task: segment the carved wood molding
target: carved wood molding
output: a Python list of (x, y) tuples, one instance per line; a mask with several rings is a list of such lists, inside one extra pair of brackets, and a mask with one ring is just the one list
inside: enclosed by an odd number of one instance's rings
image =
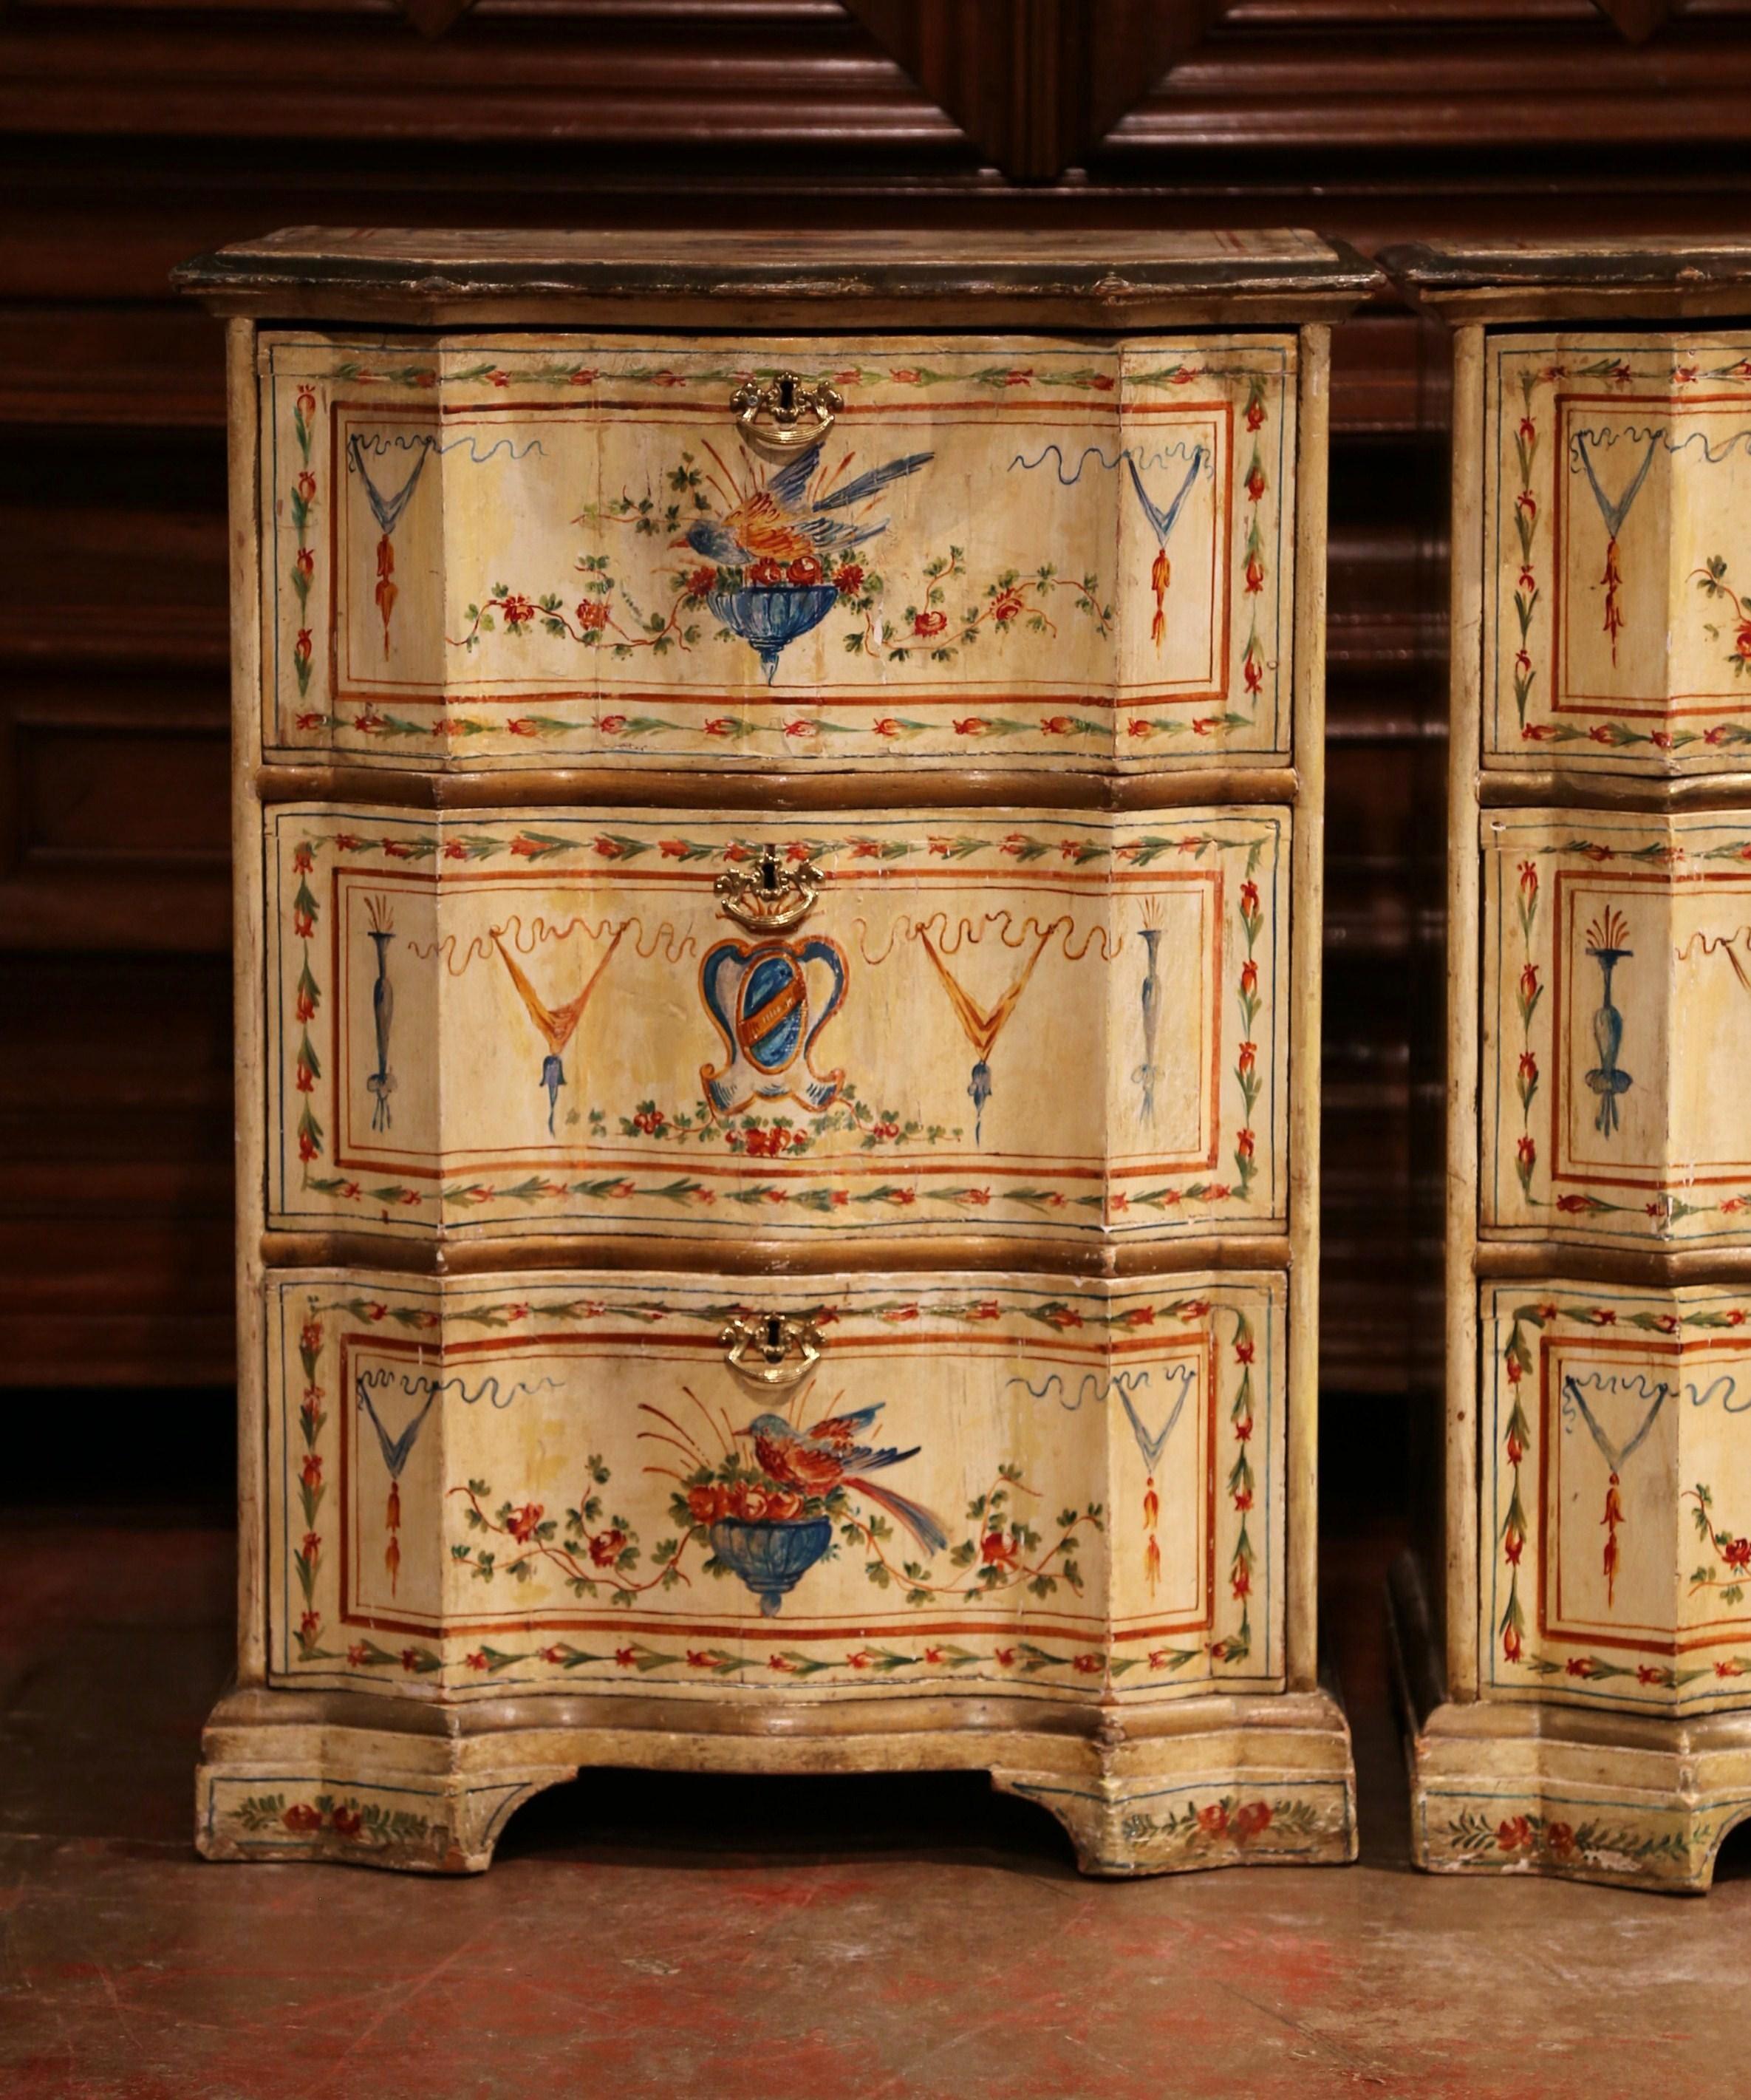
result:
[(1678, 10), (1674, 0), (1595, 0), (1595, 4), (1632, 42), (1643, 42)]
[(844, 4), (1005, 175), (1021, 180), (1048, 180), (1081, 160), (1200, 38), (1230, 0), (844, 0)]

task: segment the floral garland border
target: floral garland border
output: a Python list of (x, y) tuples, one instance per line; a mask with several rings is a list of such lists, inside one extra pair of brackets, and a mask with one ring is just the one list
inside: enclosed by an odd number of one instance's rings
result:
[[(387, 743), (437, 740), (447, 751), (477, 737), (499, 735), (538, 744), (585, 735), (632, 742), (703, 734), (734, 746), (756, 736), (777, 737), (792, 755), (834, 739), (871, 735), (895, 743), (941, 731), (941, 726), (899, 715), (880, 717), (867, 726), (765, 708), (751, 700), (750, 712), (711, 717), (697, 728), (655, 715), (607, 711), (579, 717), (531, 712), (496, 721), (462, 711), (421, 723), (365, 702), (351, 717), (318, 709), (296, 712), (293, 726), (302, 735), (316, 735), (344, 726), (361, 736)], [(1180, 387), (1201, 379), (1248, 381), (1242, 423), (1255, 440), (1243, 488), (1247, 509), (1242, 575), (1250, 628), (1240, 666), (1249, 713), (1229, 707), (1192, 717), (1125, 712), (1122, 737), (1133, 742), (1188, 735), (1218, 745), (1232, 732), (1254, 730), (1267, 668), (1257, 621), (1268, 572), (1259, 509), (1268, 487), (1259, 434), (1268, 420), (1267, 394), (1272, 380), (1287, 386), (1286, 375), (1252, 365), (1181, 363), (1122, 376), (1125, 386)], [(679, 389), (772, 377), (778, 368), (714, 368), (690, 375), (649, 364), (620, 369), (554, 363), (514, 374), (489, 361), (442, 375), (435, 364), (415, 363), (381, 368), (346, 360), (318, 377), (329, 383), (435, 387), (442, 378), (452, 384), (589, 387), (606, 379)], [(310, 381), (299, 381), (293, 423), (303, 465), (291, 495), (292, 515), (300, 538), (291, 575), (302, 614), (292, 655), (300, 699), (307, 698), (313, 644), (306, 613), (315, 558), (307, 531), (317, 492), (311, 459), (316, 404)], [(991, 365), (970, 376), (916, 366), (883, 373), (849, 366), (818, 377), (839, 386), (883, 382), (920, 387), (968, 382), (996, 392), (1034, 384), (1111, 392), (1119, 383), (1110, 372), (1087, 367), (1059, 375), (1031, 368)], [(1144, 703), (1119, 701), (1111, 725), (1073, 713), (1050, 712), (1030, 718), (972, 713), (950, 720), (953, 737), (970, 741), (1034, 738), (1119, 740), (1117, 715)]]
[[(1643, 730), (1620, 717), (1609, 717), (1586, 727), (1555, 720), (1528, 722), (1528, 709), (1538, 673), (1532, 652), (1531, 627), (1542, 594), (1537, 576), (1535, 543), (1541, 514), (1531, 480), (1541, 438), (1535, 412), (1535, 389), (1568, 378), (1594, 381), (1626, 389), (1638, 377), (1665, 377), (1673, 387), (1705, 382), (1751, 384), (1751, 359), (1702, 373), (1696, 363), (1669, 363), (1663, 372), (1640, 374), (1622, 357), (1606, 356), (1572, 369), (1561, 364), (1521, 368), (1517, 374), (1523, 410), (1513, 439), (1520, 482), (1511, 512), (1521, 562), (1513, 601), (1519, 643), (1513, 660), (1513, 687), (1521, 746), (1587, 743), (1614, 752), (1642, 748), (1670, 755), (1695, 746), (1732, 748), (1751, 743), (1751, 721), (1723, 721), (1700, 730), (1677, 727)], [(1500, 578), (1496, 581), (1498, 649), (1500, 646)]]
[[(1516, 862), (1515, 905), (1521, 938), (1520, 967), (1514, 984), (1521, 1034), (1515, 1084), (1521, 1110), (1521, 1133), (1515, 1142), (1514, 1165), (1526, 1206), (1576, 1219), (1599, 1215), (1643, 1215), (1652, 1221), (1656, 1238), (1668, 1238), (1676, 1225), (1691, 1217), (1736, 1215), (1751, 1208), (1751, 1186), (1713, 1202), (1698, 1202), (1667, 1190), (1635, 1203), (1622, 1203), (1584, 1191), (1537, 1196), (1532, 1190), (1539, 1150), (1529, 1125), (1530, 1110), (1541, 1080), (1531, 1029), (1546, 990), (1532, 946), (1542, 894), (1538, 860), (1579, 854), (1597, 867), (1617, 861), (1643, 867), (1675, 868), (1687, 862), (1751, 861), (1751, 836), (1732, 838), (1696, 854), (1680, 843), (1657, 839), (1639, 847), (1621, 849), (1581, 835), (1553, 843), (1515, 848), (1529, 856)], [(1495, 856), (1499, 867), (1508, 856)]]
[(756, 858), (759, 847), (742, 840), (719, 845), (680, 837), (655, 840), (613, 831), (575, 840), (525, 827), (506, 838), (483, 831), (368, 836), (346, 832), (307, 833), (292, 846), (292, 935), (302, 949), (292, 1007), (299, 1035), (292, 1055), (293, 1090), (301, 1103), (295, 1127), (302, 1193), (409, 1213), (435, 1205), (438, 1216), (498, 1203), (636, 1201), (708, 1208), (721, 1201), (750, 1207), (792, 1207), (816, 1215), (874, 1205), (894, 1211), (940, 1203), (966, 1215), (1008, 1204), (1038, 1217), (1063, 1211), (1097, 1213), (1089, 1222), (1102, 1230), (1134, 1210), (1159, 1213), (1248, 1201), (1258, 1169), (1252, 1114), (1263, 1088), (1253, 1028), (1262, 1006), (1255, 950), (1265, 917), (1256, 875), (1267, 846), (1281, 843), (1279, 832), (1249, 839), (1211, 832), (1141, 835), (1107, 846), (1084, 836), (1050, 839), (1017, 829), (998, 839), (949, 832), (928, 835), (924, 844), (871, 836), (785, 841), (787, 862), (871, 859), (887, 863), (917, 855), (959, 862), (994, 850), (1024, 865), (1052, 858), (1079, 869), (1102, 862), (1142, 869), (1166, 857), (1247, 849), (1237, 908), (1246, 948), (1236, 983), (1242, 1030), (1234, 1071), (1243, 1102), (1243, 1122), (1236, 1136), (1235, 1178), (1167, 1181), (1135, 1193), (1114, 1185), (1080, 1196), (1026, 1181), (1001, 1189), (995, 1180), (939, 1189), (888, 1180), (858, 1192), (833, 1182), (800, 1188), (767, 1181), (718, 1189), (685, 1174), (650, 1182), (622, 1173), (563, 1181), (532, 1172), (510, 1184), (462, 1182), (433, 1188), (315, 1173), (329, 1141), (313, 1103), (323, 1068), (310, 1032), (323, 995), (311, 960), (321, 906), (311, 886), (318, 852), (373, 853), (408, 865), (441, 860), (479, 863), (505, 854), (531, 866), (578, 854), (613, 866), (629, 862), (655, 849), (664, 861), (743, 862)]
[(1499, 1360), (1513, 1401), (1502, 1438), (1510, 1480), (1509, 1507), (1495, 1534), (1511, 1582), (1508, 1601), (1495, 1628), (1504, 1662), (1541, 1677), (1562, 1676), (1590, 1684), (1631, 1678), (1642, 1688), (1680, 1691), (1710, 1675), (1726, 1680), (1751, 1672), (1751, 1656), (1722, 1659), (1711, 1666), (1683, 1670), (1667, 1665), (1616, 1663), (1596, 1654), (1571, 1654), (1564, 1661), (1524, 1653), (1528, 1626), (1518, 1584), (1528, 1528), (1523, 1496), (1522, 1472), (1534, 1442), (1520, 1389), (1534, 1365), (1527, 1328), (1540, 1332), (1560, 1320), (1584, 1330), (1629, 1329), (1667, 1337), (1681, 1336), (1687, 1329), (1729, 1332), (1751, 1323), (1751, 1309), (1743, 1306), (1685, 1312), (1624, 1311), (1616, 1306), (1533, 1299), (1515, 1308)]
[[(346, 1667), (424, 1679), (455, 1667), (487, 1678), (531, 1660), (566, 1670), (607, 1663), (642, 1676), (668, 1668), (724, 1679), (752, 1670), (804, 1679), (836, 1669), (883, 1677), (907, 1668), (959, 1670), (982, 1663), (1028, 1679), (1050, 1670), (1110, 1683), (1142, 1666), (1149, 1676), (1175, 1675), (1190, 1662), (1206, 1657), (1213, 1670), (1246, 1661), (1251, 1655), (1250, 1601), (1257, 1558), (1247, 1525), (1256, 1490), (1250, 1449), (1255, 1423), (1253, 1377), (1257, 1336), (1243, 1308), (1196, 1295), (1103, 1312), (1052, 1297), (1009, 1309), (1056, 1332), (1086, 1328), (1134, 1330), (1174, 1319), (1192, 1331), (1223, 1309), (1234, 1317), (1233, 1361), (1241, 1371), (1229, 1415), (1237, 1453), (1225, 1485), (1241, 1524), (1228, 1569), (1229, 1591), (1242, 1612), (1239, 1630), (1189, 1648), (1150, 1647), (1142, 1657), (1119, 1655), (1115, 1641), (1056, 1651), (1018, 1637), (995, 1642), (988, 1652), (940, 1640), (924, 1641), (916, 1652), (867, 1643), (833, 1658), (780, 1648), (760, 1659), (711, 1646), (669, 1652), (633, 1639), (596, 1652), (559, 1641), (527, 1650), (502, 1650), (482, 1642), (453, 1664), (424, 1642), (387, 1649), (368, 1638), (329, 1648), (316, 1589), (324, 1541), (315, 1529), (326, 1489), (320, 1437), (329, 1418), (318, 1372), (327, 1339), (326, 1317), (338, 1314), (374, 1326), (386, 1322), (430, 1335), (447, 1321), (501, 1332), (533, 1319), (565, 1323), (627, 1317), (652, 1326), (674, 1316), (695, 1321), (715, 1342), (726, 1320), (759, 1309), (733, 1299), (681, 1312), (659, 1299), (571, 1299), (538, 1306), (525, 1299), (435, 1311), (355, 1296), (319, 1302), (311, 1296), (295, 1343), (304, 1381), (298, 1417), (302, 1450), (296, 1479), (305, 1532), (289, 1552), (303, 1604), (297, 1626), (288, 1629), (299, 1667), (343, 1661)], [(928, 1315), (964, 1326), (982, 1325), (1004, 1316), (995, 1299), (932, 1304)], [(901, 1298), (858, 1311), (854, 1317), (909, 1325), (924, 1313), (920, 1299)], [(392, 1485), (388, 1557), (392, 1576), (399, 1563), (399, 1493)], [(831, 1326), (845, 1316), (827, 1305), (802, 1310), (814, 1326)], [(620, 1592), (611, 1601), (625, 1606), (634, 1599)]]

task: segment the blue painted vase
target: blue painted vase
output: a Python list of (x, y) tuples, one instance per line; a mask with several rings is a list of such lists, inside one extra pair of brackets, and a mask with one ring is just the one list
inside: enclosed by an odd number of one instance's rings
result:
[(823, 622), (840, 595), (836, 587), (826, 582), (817, 585), (746, 585), (732, 589), (712, 589), (705, 600), (714, 618), (753, 647), (770, 684), (783, 651), (788, 644)]
[(777, 1616), (784, 1597), (827, 1551), (831, 1541), (832, 1524), (826, 1516), (778, 1523), (721, 1519), (712, 1523), (708, 1534), (712, 1551), (759, 1599), (762, 1616)]

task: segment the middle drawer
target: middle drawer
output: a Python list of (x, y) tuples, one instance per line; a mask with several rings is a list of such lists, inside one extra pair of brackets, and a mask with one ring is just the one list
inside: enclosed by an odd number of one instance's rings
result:
[(619, 1229), (648, 1233), (1122, 1233), (1139, 1238), (1281, 1230), (1286, 1217), (1289, 810), (1277, 807), (1176, 810), (1146, 816), (948, 810), (810, 815), (580, 809), (400, 814), (364, 807), (294, 804), (265, 811), (269, 1227), (466, 1238)]

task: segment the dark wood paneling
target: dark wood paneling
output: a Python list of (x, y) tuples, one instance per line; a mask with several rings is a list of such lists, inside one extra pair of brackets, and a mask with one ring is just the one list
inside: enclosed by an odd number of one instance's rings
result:
[[(167, 294), (165, 272), (184, 257), (289, 223), (726, 226), (933, 226), (1316, 224), (1368, 248), (1414, 236), (1718, 231), (1751, 206), (1751, 0), (1687, 0), (1638, 46), (1590, 0), (1201, 0), (1150, 17), (1174, 63), (1131, 108), (1121, 51), (1132, 0), (1097, 0), (1086, 71), (1057, 80), (1014, 37), (1063, 35), (1070, 0), (1009, 10), (1009, 44), (908, 46), (889, 7), (850, 11), (835, 0), (483, 0), (440, 38), (421, 38), (385, 0), (15, 0), (0, 15), (0, 949), (8, 986), (0, 1036), (0, 1379), (15, 1383), (192, 1383), (226, 1377), (231, 1351), (224, 484), (220, 331)], [(1418, 797), (1439, 774), (1444, 708), (1444, 345), (1389, 302), (1339, 331), (1334, 372), (1324, 1366), (1329, 1387), (1386, 1395), (1404, 1388), (1412, 1353), (1409, 1035), (1415, 1000), (1427, 998), (1440, 928), (1414, 891)], [(1107, 130), (1061, 180), (1006, 182), (994, 161), (1044, 167), (1062, 143)], [(897, 48), (968, 118), (964, 130), (892, 53)]]

